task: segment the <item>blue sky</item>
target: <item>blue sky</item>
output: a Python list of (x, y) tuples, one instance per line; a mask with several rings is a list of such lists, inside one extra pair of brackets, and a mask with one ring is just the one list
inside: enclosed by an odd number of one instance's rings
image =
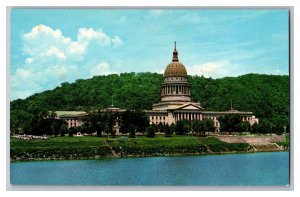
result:
[(237, 76), (249, 73), (257, 73), (283, 75), (288, 75), (289, 65), (288, 42), (289, 38), (288, 25), (288, 10), (251, 10), (243, 9), (237, 10), (164, 9), (54, 9), (12, 9), (10, 17), (10, 44), (11, 48), (10, 69), (11, 92), (10, 99), (25, 98), (35, 93), (54, 88), (64, 82), (73, 82), (77, 79), (86, 79), (98, 75), (127, 72), (153, 72), (162, 73), (167, 65), (171, 60), (175, 40), (179, 54), (179, 61), (185, 65), (189, 75), (202, 75), (206, 77), (218, 78), (228, 76)]

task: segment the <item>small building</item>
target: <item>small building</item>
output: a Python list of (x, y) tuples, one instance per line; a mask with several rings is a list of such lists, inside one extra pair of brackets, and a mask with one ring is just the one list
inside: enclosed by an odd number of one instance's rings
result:
[(73, 127), (75, 127), (82, 126), (84, 122), (83, 118), (88, 115), (88, 113), (84, 111), (55, 111), (56, 117), (54, 118), (59, 119), (66, 120), (68, 128)]

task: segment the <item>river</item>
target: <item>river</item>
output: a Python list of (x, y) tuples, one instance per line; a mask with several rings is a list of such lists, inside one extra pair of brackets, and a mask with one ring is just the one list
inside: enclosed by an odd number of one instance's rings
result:
[(217, 155), (195, 156), (166, 157), (130, 158), (114, 159), (92, 160), (62, 161), (51, 161), (19, 162), (10, 164), (10, 174), (11, 184), (22, 185), (146, 185), (155, 185), (159, 186), (168, 185), (210, 186), (235, 186), (239, 185), (248, 186), (281, 186), (289, 184), (289, 152), (267, 152), (265, 153), (237, 154)]

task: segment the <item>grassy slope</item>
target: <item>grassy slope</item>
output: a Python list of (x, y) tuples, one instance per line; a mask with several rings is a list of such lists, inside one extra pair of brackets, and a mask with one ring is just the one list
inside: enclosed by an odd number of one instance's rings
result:
[(153, 138), (149, 138), (141, 136), (134, 138), (127, 138), (123, 140), (118, 137), (116, 138), (111, 138), (103, 137), (101, 138), (93, 136), (77, 137), (69, 137), (53, 137), (46, 140), (22, 140), (11, 138), (11, 149), (18, 148), (24, 148), (22, 149), (31, 148), (37, 148), (35, 149), (44, 148), (71, 148), (90, 147), (94, 147), (105, 146), (108, 144), (114, 146), (137, 146), (135, 147), (144, 146), (152, 147), (157, 146), (188, 146), (197, 145), (226, 144), (213, 137), (205, 137), (199, 138), (187, 136), (166, 137), (160, 136)]
[(113, 157), (112, 150), (120, 157), (136, 156), (179, 155), (200, 154), (215, 153), (231, 151), (246, 151), (250, 148), (248, 144), (229, 144), (218, 140), (212, 137), (205, 137), (201, 138), (186, 136), (176, 136), (169, 138), (158, 136), (154, 138), (149, 138), (141, 136), (134, 138), (130, 138), (122, 139), (118, 137), (116, 138), (108, 138), (104, 137), (100, 138), (92, 136), (88, 136), (84, 137), (57, 137), (46, 140), (20, 140), (11, 138), (11, 160), (25, 160), (48, 159), (80, 159), (84, 158), (89, 159), (103, 157)]

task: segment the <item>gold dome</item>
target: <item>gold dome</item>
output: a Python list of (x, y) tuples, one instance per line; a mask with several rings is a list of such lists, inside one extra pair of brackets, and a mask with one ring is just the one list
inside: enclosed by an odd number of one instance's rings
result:
[(170, 77), (174, 76), (183, 77), (187, 77), (187, 72), (184, 66), (184, 65), (179, 62), (173, 62), (169, 64), (166, 69), (164, 73), (164, 77)]
[(176, 41), (175, 43), (175, 47), (173, 52), (173, 56), (172, 63), (169, 64), (166, 69), (164, 73), (164, 77), (170, 77), (174, 76), (183, 77), (187, 77), (187, 72), (184, 65), (179, 62), (178, 57), (178, 53), (176, 49)]

